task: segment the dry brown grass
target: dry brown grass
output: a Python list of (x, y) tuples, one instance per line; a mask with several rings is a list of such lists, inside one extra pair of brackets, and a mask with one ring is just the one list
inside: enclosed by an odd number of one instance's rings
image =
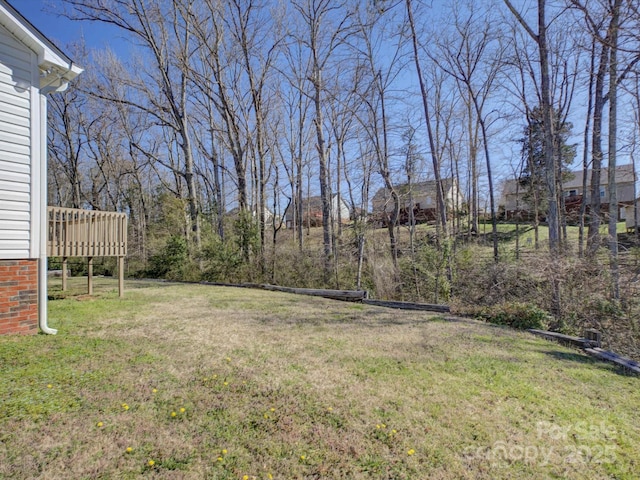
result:
[(430, 314), (398, 311), (286, 294), (242, 289), (150, 283), (128, 291), (123, 301), (108, 290), (93, 299), (51, 301), (51, 323), (61, 331), (57, 337), (0, 338), (3, 379), (0, 383), (0, 478), (163, 478), (276, 479), (567, 478), (632, 478), (639, 467), (640, 423), (636, 415), (640, 397), (637, 380), (576, 352), (523, 334), (470, 321), (445, 321)]

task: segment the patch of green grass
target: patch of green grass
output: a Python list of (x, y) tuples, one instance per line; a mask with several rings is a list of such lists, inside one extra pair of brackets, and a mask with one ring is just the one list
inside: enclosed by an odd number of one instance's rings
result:
[(175, 478), (306, 478), (620, 478), (634, 478), (640, 456), (639, 380), (561, 346), (514, 331), (470, 321), (447, 322), (440, 317), (272, 292), (194, 285), (130, 284), (122, 300), (108, 280), (99, 280), (95, 298), (69, 296), (49, 302), (51, 324), (60, 331), (56, 336), (0, 337), (0, 478), (62, 477), (67, 478)]
[[(500, 238), (501, 248), (509, 251), (515, 248), (516, 242), (516, 223), (498, 223), (497, 228)], [(535, 248), (534, 237), (534, 230), (532, 225), (523, 223), (518, 226), (518, 231), (520, 239), (519, 247), (523, 250), (532, 250)], [(579, 227), (574, 225), (569, 225), (567, 228), (567, 239), (569, 244), (577, 247), (579, 236)], [(538, 235), (539, 241), (544, 246), (548, 240), (548, 228), (545, 224), (538, 227)], [(486, 236), (486, 241), (491, 243), (491, 237), (492, 227), (490, 223), (480, 224), (480, 233)], [(617, 234), (626, 233), (626, 225), (624, 221), (616, 224)], [(605, 224), (600, 227), (600, 234), (606, 237), (608, 234), (608, 225)]]

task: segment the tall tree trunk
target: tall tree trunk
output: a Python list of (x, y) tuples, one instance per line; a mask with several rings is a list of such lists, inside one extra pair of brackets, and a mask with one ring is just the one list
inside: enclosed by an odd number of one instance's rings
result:
[(538, 0), (538, 42), (540, 58), (541, 80), (541, 104), (543, 117), (545, 172), (545, 178), (548, 200), (548, 210), (547, 217), (549, 232), (549, 248), (553, 255), (558, 252), (559, 242), (559, 215), (557, 198), (556, 159), (554, 153), (554, 145), (553, 120), (550, 91), (549, 68), (546, 21), (545, 12), (546, 0)]
[(608, 62), (609, 50), (608, 40), (602, 44), (600, 54), (598, 71), (596, 75), (593, 111), (592, 159), (590, 190), (590, 217), (587, 242), (587, 251), (590, 256), (594, 256), (600, 245), (600, 237), (599, 230), (601, 222), (601, 204), (600, 191), (602, 162), (603, 158), (602, 145), (602, 131), (603, 113), (606, 100), (604, 93), (604, 88), (606, 72), (606, 66)]
[(381, 166), (380, 170), (385, 184), (385, 188), (390, 192), (393, 204), (393, 208), (391, 215), (388, 219), (387, 226), (390, 239), (390, 243), (393, 265), (397, 270), (398, 250), (398, 239), (395, 231), (398, 221), (400, 206), (400, 199), (392, 181), (389, 166), (388, 132), (387, 128), (386, 97), (384, 89), (382, 87), (382, 76), (380, 70), (377, 74), (378, 87), (381, 105), (382, 135), (382, 149), (378, 144), (377, 148), (378, 152), (378, 157), (381, 162)]
[(608, 227), (611, 277), (612, 282), (611, 289), (611, 296), (616, 300), (620, 298), (619, 283), (618, 248), (617, 232), (618, 208), (616, 176), (617, 138), (617, 97), (618, 69), (617, 53), (618, 47), (618, 32), (620, 12), (622, 0), (615, 0), (613, 7), (611, 23), (611, 46), (609, 60), (609, 114), (608, 161), (609, 207), (609, 223)]
[(410, 28), (413, 48), (413, 58), (419, 82), (421, 96), (428, 136), (429, 145), (434, 171), (434, 176), (436, 185), (436, 189), (438, 216), (438, 223), (442, 236), (446, 239), (448, 234), (447, 229), (447, 214), (440, 172), (440, 163), (436, 149), (434, 137), (431, 125), (431, 119), (429, 109), (427, 90), (424, 82), (419, 55), (419, 50), (411, 0), (405, 0), (406, 10)]
[(534, 32), (517, 10), (513, 6), (509, 0), (504, 0), (506, 5), (532, 39), (536, 42), (539, 52), (540, 78), (540, 103), (543, 119), (545, 182), (547, 193), (548, 204), (547, 219), (549, 231), (549, 250), (552, 255), (556, 254), (559, 246), (559, 232), (556, 172), (556, 159), (554, 153), (554, 146), (553, 119), (550, 90), (549, 65), (549, 57), (547, 39), (546, 10), (546, 0), (537, 0), (537, 21), (538, 33)]
[(328, 177), (326, 151), (323, 127), (322, 100), (321, 95), (322, 87), (321, 71), (317, 65), (314, 67), (313, 80), (314, 94), (313, 98), (315, 110), (314, 124), (316, 133), (316, 147), (318, 155), (320, 192), (322, 204), (323, 251), (324, 255), (324, 278), (327, 283), (331, 275), (332, 260), (331, 227), (330, 219), (331, 209), (331, 196), (330, 187), (328, 183)]
[(492, 168), (490, 157), (488, 136), (485, 121), (481, 114), (480, 108), (476, 97), (472, 95), (478, 118), (478, 122), (480, 123), (483, 140), (483, 144), (486, 163), (487, 173), (489, 188), (489, 194), (492, 224), (493, 255), (495, 264), (499, 261), (499, 259), (497, 225), (497, 219), (494, 194)]
[(305, 118), (302, 101), (303, 97), (302, 89), (300, 86), (299, 90), (298, 143), (298, 151), (296, 160), (297, 166), (295, 184), (295, 213), (294, 218), (296, 218), (297, 222), (295, 226), (297, 234), (298, 244), (299, 250), (302, 252), (304, 235), (303, 234), (304, 227), (303, 222), (303, 175), (302, 168), (303, 148), (304, 118)]
[(553, 266), (550, 281), (552, 286), (551, 311), (556, 317), (560, 315), (560, 289), (559, 276), (556, 271), (559, 242), (559, 222), (557, 194), (556, 167), (556, 159), (554, 153), (554, 144), (553, 119), (550, 90), (549, 67), (546, 18), (545, 9), (547, 0), (538, 0), (537, 33), (535, 33), (513, 6), (509, 0), (504, 0), (506, 5), (532, 39), (536, 42), (539, 52), (540, 78), (540, 101), (543, 118), (545, 183), (546, 185), (548, 205), (547, 218), (549, 233), (549, 245), (550, 261)]
[[(584, 230), (586, 213), (588, 180), (589, 163), (588, 159), (589, 143), (589, 135), (593, 104), (593, 92), (594, 80), (593, 75), (589, 75), (588, 100), (585, 123), (583, 153), (583, 160), (582, 195), (579, 216), (579, 256), (584, 257)], [(593, 38), (590, 56), (590, 67), (589, 72), (593, 72), (595, 67), (595, 54), (596, 42)]]
[(192, 240), (198, 252), (201, 247), (201, 237), (198, 200), (197, 193), (197, 185), (194, 170), (194, 162), (187, 122), (186, 113), (183, 117), (182, 130), (183, 128), (181, 147), (183, 151), (185, 165), (184, 176), (187, 186), (187, 199), (189, 208), (190, 226)]
[(468, 123), (469, 157), (471, 176), (470, 180), (471, 186), (471, 203), (470, 207), (471, 219), (471, 234), (478, 235), (478, 216), (479, 206), (478, 183), (477, 160), (477, 131), (473, 127), (473, 108), (468, 98), (466, 102), (467, 109)]
[(224, 240), (225, 236), (224, 221), (224, 198), (222, 190), (222, 183), (220, 177), (221, 167), (217, 150), (213, 126), (212, 124), (210, 129), (211, 149), (211, 159), (213, 170), (214, 190), (215, 188), (214, 196), (216, 204), (217, 232), (221, 240)]

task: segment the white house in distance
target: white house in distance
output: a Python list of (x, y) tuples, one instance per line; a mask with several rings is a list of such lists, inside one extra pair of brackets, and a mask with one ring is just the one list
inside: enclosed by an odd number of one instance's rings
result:
[(47, 221), (47, 94), (66, 89), (69, 82), (83, 71), (78, 66), (10, 5), (4, 0), (0, 0), (0, 334), (13, 333), (36, 333), (39, 329), (46, 333), (56, 333), (47, 324), (47, 260), (46, 245)]
[[(318, 227), (322, 226), (323, 218), (323, 206), (321, 196), (314, 196), (302, 199), (302, 223), (303, 227)], [(337, 222), (339, 217), (341, 223), (345, 224), (349, 222), (351, 218), (349, 207), (342, 197), (337, 194), (331, 195), (330, 211), (330, 215), (333, 222)], [(294, 227), (294, 217), (295, 213), (292, 207), (287, 212), (285, 218), (286, 224), (286, 228), (290, 229)]]

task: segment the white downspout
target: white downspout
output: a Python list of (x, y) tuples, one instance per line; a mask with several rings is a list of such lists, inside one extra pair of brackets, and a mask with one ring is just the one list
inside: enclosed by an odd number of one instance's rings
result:
[[(48, 197), (47, 188), (48, 183), (47, 174), (48, 161), (47, 156), (47, 93), (64, 91), (68, 86), (68, 81), (63, 76), (72, 70), (74, 63), (70, 63), (68, 69), (61, 74), (57, 74), (53, 82), (46, 86), (40, 88), (40, 157), (41, 161), (40, 166), (40, 230), (38, 268), (38, 309), (39, 327), (42, 333), (55, 335), (58, 331), (48, 326), (48, 266), (47, 247), (48, 225), (47, 201)], [(56, 81), (61, 82), (56, 86), (52, 85)]]
[(47, 99), (44, 93), (39, 93), (40, 109), (40, 170), (39, 174), (40, 180), (40, 229), (38, 267), (38, 315), (39, 327), (42, 332), (46, 334), (56, 334), (58, 330), (48, 327), (48, 284), (47, 280), (48, 274), (47, 242), (48, 228), (47, 197), (48, 199), (47, 186), (47, 137), (46, 133), (47, 125)]
[(47, 323), (48, 319), (47, 304), (48, 299), (47, 284), (47, 278), (48, 262), (46, 252), (38, 259), (38, 308), (39, 328), (44, 333), (53, 335), (57, 333), (57, 330), (49, 327)]

